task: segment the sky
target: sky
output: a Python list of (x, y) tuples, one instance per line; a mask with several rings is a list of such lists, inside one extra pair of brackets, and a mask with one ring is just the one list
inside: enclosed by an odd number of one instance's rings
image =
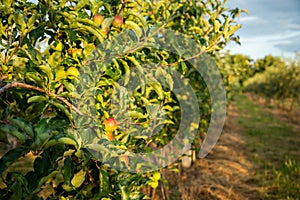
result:
[(241, 46), (232, 42), (225, 48), (234, 53), (241, 53), (249, 56), (254, 59), (262, 58), (267, 55), (272, 55), (286, 57), (286, 58), (294, 56), (296, 51), (300, 52), (300, 0), (228, 0), (226, 5), (230, 8), (248, 9), (249, 14), (242, 14), (240, 18), (236, 21), (242, 24), (242, 28), (237, 33), (240, 37)]

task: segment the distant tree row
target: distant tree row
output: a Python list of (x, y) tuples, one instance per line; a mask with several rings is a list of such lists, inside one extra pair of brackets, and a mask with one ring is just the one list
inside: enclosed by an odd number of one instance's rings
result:
[(299, 100), (300, 94), (300, 58), (298, 54), (295, 59), (285, 60), (279, 57), (267, 56), (263, 59), (257, 60), (255, 63), (255, 75), (247, 80), (244, 85), (247, 92), (248, 91), (253, 92), (264, 97), (268, 99), (273, 99), (281, 102), (288, 99), (292, 101), (291, 105), (293, 106)]
[(252, 59), (248, 56), (241, 54), (230, 54), (230, 51), (216, 55), (217, 64), (222, 75), (227, 94), (228, 99), (233, 99), (237, 92), (245, 91), (252, 92), (265, 98), (268, 100), (273, 99), (281, 102), (288, 99), (291, 103), (292, 107), (299, 100), (300, 96), (300, 54), (296, 54), (295, 59), (286, 59), (276, 56), (268, 55), (263, 58), (255, 60)]

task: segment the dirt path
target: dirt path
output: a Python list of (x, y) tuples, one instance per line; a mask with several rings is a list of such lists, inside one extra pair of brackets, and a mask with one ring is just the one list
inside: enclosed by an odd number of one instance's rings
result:
[(224, 200), (225, 199), (236, 200), (251, 199), (255, 200), (260, 199), (257, 186), (259, 181), (254, 178), (254, 170), (247, 156), (245, 144), (243, 137), (239, 133), (241, 130), (237, 123), (238, 113), (235, 107), (230, 106), (228, 110), (228, 114), (223, 132), (217, 144), (212, 151), (206, 158), (196, 161), (190, 169), (185, 169), (181, 174), (181, 176), (174, 172), (166, 174), (166, 178), (170, 181), (170, 199), (176, 199), (189, 200), (193, 199), (197, 200), (216, 199)]
[[(225, 126), (221, 136), (218, 142), (214, 148), (206, 158), (197, 160), (190, 169), (183, 169), (181, 173), (171, 172), (166, 172), (165, 177), (169, 182), (169, 187), (170, 199), (191, 200), (240, 200), (278, 199), (294, 197), (300, 187), (300, 183), (298, 178), (290, 182), (289, 177), (300, 175), (300, 172), (279, 171), (286, 161), (285, 156), (297, 160), (299, 153), (300, 136), (299, 117), (289, 114), (285, 114), (278, 109), (273, 109), (265, 108), (244, 96), (240, 99), (239, 106), (231, 105), (228, 110)], [(276, 174), (280, 175), (282, 179), (276, 179)], [(286, 190), (286, 194), (281, 194)]]

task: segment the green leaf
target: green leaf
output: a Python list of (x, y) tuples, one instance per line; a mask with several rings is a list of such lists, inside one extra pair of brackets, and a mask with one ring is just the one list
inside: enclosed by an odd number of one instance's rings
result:
[(168, 85), (171, 91), (173, 88), (174, 82), (172, 76), (167, 72), (163, 69), (161, 68), (157, 68), (156, 72), (155, 73), (155, 77), (159, 80), (165, 80)]
[(20, 132), (17, 127), (14, 126), (10, 124), (6, 124), (6, 125), (0, 127), (0, 132), (7, 134), (8, 134), (17, 138), (17, 139), (22, 141), (23, 143), (27, 139), (27, 135), (24, 134), (24, 132)]
[(101, 144), (87, 144), (86, 147), (96, 151), (98, 152), (105, 153), (111, 153), (111, 151), (103, 145)]
[(50, 82), (51, 81), (54, 79), (53, 73), (50, 66), (48, 65), (40, 65), (39, 67), (42, 72), (44, 72), (48, 77)]
[(63, 8), (65, 7), (66, 3), (68, 0), (60, 0), (60, 7)]
[(102, 23), (101, 26), (102, 30), (108, 30), (114, 19), (115, 18), (110, 17), (112, 18), (105, 18)]
[(20, 173), (16, 172), (12, 172), (8, 173), (11, 175), (11, 182), (15, 183), (11, 185), (9, 189), (13, 192), (9, 199), (13, 199), (11, 200), (18, 199), (22, 199), (23, 196), (24, 198), (25, 188), (27, 189), (28, 183), (27, 179)]
[(125, 57), (136, 66), (139, 72), (139, 73), (143, 74), (143, 69), (140, 64), (134, 57), (129, 56)]
[(73, 120), (73, 116), (72, 115), (66, 106), (60, 103), (54, 101), (50, 101), (48, 102), (57, 108), (65, 114), (69, 119), (71, 121)]
[(18, 12), (14, 14), (14, 20), (16, 23), (16, 24), (20, 26), (22, 32), (26, 27), (26, 24), (24, 20), (24, 15), (22, 13)]
[(34, 133), (31, 125), (27, 123), (23, 120), (21, 119), (11, 119), (10, 121), (21, 130), (25, 132), (27, 134), (32, 138), (34, 137)]
[(18, 147), (20, 148), (15, 148), (7, 152), (0, 160), (0, 174), (1, 174), (13, 163), (18, 159), (24, 155), (26, 153), (27, 149), (22, 147)]
[(125, 21), (125, 28), (128, 29), (132, 30), (135, 34), (138, 40), (142, 35), (143, 33), (142, 34), (142, 30), (135, 22), (129, 21)]
[(109, 180), (109, 176), (108, 172), (103, 169), (100, 169), (99, 172), (99, 182), (100, 180), (99, 189), (102, 196), (106, 196), (110, 193), (111, 189), (111, 185)]
[(35, 14), (33, 14), (28, 20), (27, 25), (29, 28), (30, 29), (34, 28), (34, 23), (35, 23), (38, 16)]
[(76, 91), (76, 90), (75, 86), (71, 83), (67, 81), (63, 81), (63, 83), (67, 90), (70, 92)]
[(0, 131), (0, 142), (2, 142), (6, 144), (9, 144), (7, 137), (7, 133), (5, 132)]
[(71, 181), (71, 183), (75, 188), (79, 188), (83, 183), (85, 180), (86, 170), (85, 172), (82, 168), (80, 171), (75, 174)]
[(160, 99), (161, 101), (164, 97), (164, 92), (162, 87), (160, 83), (156, 82), (152, 82), (148, 83), (155, 91), (157, 93), (159, 101)]
[(87, 44), (84, 48), (83, 53), (85, 57), (88, 57), (95, 49), (95, 47), (93, 43), (89, 43), (91, 44)]
[(120, 60), (124, 69), (125, 73), (123, 77), (124, 77), (124, 85), (125, 87), (128, 83), (130, 79), (130, 68), (127, 62), (121, 59)]
[(78, 1), (77, 5), (75, 7), (75, 11), (77, 12), (87, 5), (90, 1), (91, 0), (81, 0), (79, 1)]
[(219, 21), (220, 20), (215, 20), (214, 23), (214, 27), (216, 32), (220, 32), (219, 31), (221, 25)]
[(147, 116), (145, 116), (141, 113), (137, 111), (130, 111), (126, 113), (125, 116), (133, 118), (137, 118), (137, 119), (141, 118), (145, 118)]
[(58, 141), (60, 143), (61, 143), (69, 145), (77, 146), (77, 142), (74, 140), (68, 137), (61, 137), (63, 138), (59, 138)]
[(32, 193), (34, 194), (40, 191), (41, 188), (44, 183), (52, 179), (58, 172), (57, 170), (50, 173), (50, 174), (46, 176), (41, 178), (38, 184), (38, 186)]
[(228, 37), (234, 34), (234, 32), (235, 32), (242, 27), (240, 26), (242, 25), (238, 24), (237, 25), (229, 27), (229, 28), (228, 32), (226, 32), (224, 33), (225, 37)]
[(68, 157), (67, 157), (64, 162), (64, 165), (62, 171), (64, 179), (64, 180), (68, 185), (72, 182), (70, 182), (73, 172), (72, 170), (72, 166), (71, 159)]
[(130, 198), (129, 199), (130, 193), (128, 190), (129, 189), (124, 186), (119, 186), (121, 191), (121, 200), (129, 200)]
[(43, 134), (44, 133), (50, 129), (49, 124), (48, 126), (48, 122), (46, 118), (42, 119), (36, 124), (34, 129), (37, 135)]
[(44, 96), (34, 96), (30, 97), (27, 101), (27, 103), (38, 103), (43, 101), (47, 101), (47, 98)]
[(138, 18), (140, 21), (144, 29), (148, 27), (148, 26), (147, 22), (143, 16), (136, 13), (131, 12), (129, 15), (132, 15)]
[(98, 31), (92, 27), (84, 25), (78, 22), (73, 22), (75, 23), (71, 24), (71, 28), (75, 29), (78, 28), (86, 30), (97, 37), (97, 38), (100, 42), (101, 44), (104, 40), (104, 38), (99, 31)]
[(41, 78), (37, 72), (27, 72), (25, 76), (27, 78), (25, 79), (33, 82), (39, 85), (44, 86), (44, 82), (42, 78)]

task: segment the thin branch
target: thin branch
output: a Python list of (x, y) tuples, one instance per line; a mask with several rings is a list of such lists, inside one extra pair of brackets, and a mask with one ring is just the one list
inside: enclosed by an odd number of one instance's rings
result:
[(15, 47), (13, 52), (6, 62), (7, 63), (11, 60), (21, 46), (22, 43), (26, 35), (27, 34), (23, 35), (23, 33), (20, 37), (19, 44)]
[(15, 81), (11, 83), (4, 86), (5, 87), (0, 88), (0, 95), (6, 91), (12, 88), (22, 88), (32, 90), (39, 91), (39, 92), (47, 94), (49, 96), (54, 96), (59, 100), (66, 104), (70, 109), (70, 110), (74, 110), (77, 113), (81, 115), (83, 115), (81, 111), (75, 107), (66, 99), (65, 98), (48, 91), (45, 90), (36, 86), (34, 86), (22, 83), (16, 82)]
[(123, 1), (121, 1), (122, 6), (121, 7), (117, 14), (118, 17), (122, 11), (125, 7), (125, 2)]
[(9, 121), (0, 120), (0, 123), (3, 124), (9, 124)]
[(184, 62), (198, 57), (202, 55), (205, 51), (200, 51), (199, 53), (185, 59), (177, 61), (177, 62), (170, 63), (170, 64), (160, 65), (157, 67), (161, 67), (174, 66), (182, 62)]
[(176, 62), (168, 64), (162, 65), (158, 66), (160, 67), (173, 66), (174, 66), (182, 62), (183, 62), (196, 58), (200, 56), (204, 53), (209, 52), (209, 50), (215, 46), (220, 42), (218, 41), (215, 42), (211, 45), (205, 50), (204, 51), (200, 51), (200, 52), (192, 56)]
[(56, 95), (55, 95), (57, 99), (58, 99), (64, 103), (68, 106), (69, 106), (72, 111), (73, 108), (74, 111), (80, 115), (84, 115), (83, 114), (80, 110), (75, 107), (69, 102), (64, 98), (60, 96)]
[(44, 89), (34, 86), (22, 83), (16, 82), (15, 81), (11, 83), (4, 86), (5, 87), (0, 88), (0, 95), (6, 91), (7, 90), (11, 88), (23, 88), (27, 89), (34, 90), (44, 93), (47, 93)]

